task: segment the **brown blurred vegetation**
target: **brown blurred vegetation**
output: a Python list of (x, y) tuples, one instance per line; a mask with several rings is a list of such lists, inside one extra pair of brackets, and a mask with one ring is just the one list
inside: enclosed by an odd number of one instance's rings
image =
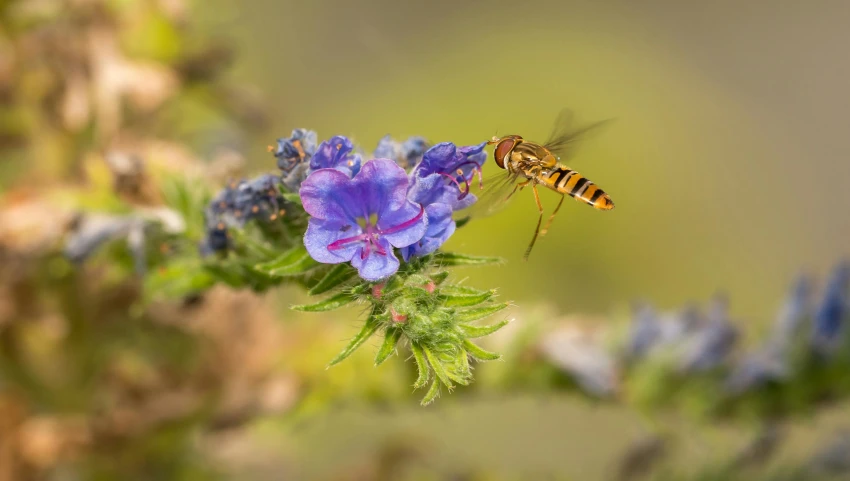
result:
[(212, 186), (239, 172), (243, 161), (234, 149), (220, 149), (210, 164), (199, 159), (188, 144), (170, 129), (189, 118), (174, 115), (184, 103), (214, 99), (212, 110), (247, 127), (262, 125), (265, 116), (248, 95), (217, 78), (232, 56), (228, 49), (194, 37), (187, 6), (180, 0), (153, 2), (115, 2), (95, 0), (40, 1), (0, 1), (0, 148), (3, 177), (0, 204), (0, 481), (50, 479), (67, 468), (86, 479), (192, 479), (213, 469), (193, 459), (198, 436), (233, 430), (261, 414), (288, 410), (298, 398), (298, 377), (276, 366), (286, 341), (269, 303), (249, 293), (215, 289), (202, 297), (178, 303), (144, 303), (141, 280), (131, 270), (116, 267), (114, 256), (127, 256), (118, 238), (108, 253), (78, 266), (61, 256), (65, 240), (100, 211), (133, 218), (142, 209), (163, 209), (159, 186), (165, 177), (180, 175)]

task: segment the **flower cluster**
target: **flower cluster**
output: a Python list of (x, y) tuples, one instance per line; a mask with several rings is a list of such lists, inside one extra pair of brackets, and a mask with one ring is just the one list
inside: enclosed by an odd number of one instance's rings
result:
[(410, 169), (417, 165), (422, 159), (423, 155), (430, 146), (425, 138), (417, 136), (410, 137), (404, 142), (395, 141), (389, 134), (381, 139), (372, 154), (373, 158), (383, 158), (392, 159), (404, 169)]
[[(811, 282), (805, 278), (797, 279), (764, 341), (753, 350), (735, 355), (741, 336), (727, 312), (727, 303), (723, 297), (716, 298), (706, 313), (690, 307), (679, 312), (659, 314), (649, 306), (641, 305), (635, 309), (630, 328), (618, 354), (585, 337), (547, 335), (538, 347), (548, 362), (562, 370), (587, 392), (598, 397), (609, 397), (619, 392), (621, 382), (629, 383), (634, 389), (641, 375), (647, 375), (655, 386), (672, 386), (704, 374), (721, 382), (711, 393), (720, 396), (718, 403), (731, 402), (770, 386), (788, 390), (789, 404), (800, 396), (794, 386), (805, 382), (811, 398), (841, 394), (848, 384), (830, 376), (845, 376), (850, 364), (850, 264), (841, 264), (835, 268), (818, 303), (811, 300)], [(658, 369), (670, 376), (669, 382), (658, 383)], [(774, 404), (783, 396), (774, 392)], [(668, 393), (657, 398), (669, 398)]]
[(426, 144), (422, 138), (412, 138), (397, 148), (388, 137), (382, 140), (375, 152), (393, 155), (394, 159), (376, 158), (362, 165), (351, 141), (341, 136), (336, 136), (318, 146), (309, 160), (308, 174), (299, 191), (304, 208), (311, 218), (303, 241), (312, 258), (321, 263), (335, 264), (351, 262), (364, 280), (377, 281), (388, 277), (398, 270), (400, 263), (393, 250), (398, 247), (405, 261), (434, 252), (455, 232), (456, 225), (451, 213), (475, 203), (475, 196), (470, 193), (470, 183), (486, 159), (485, 143), (468, 147), (458, 147), (448, 142), (435, 145), (422, 153), (422, 158), (408, 174), (401, 166), (400, 158), (415, 159)]
[(277, 147), (270, 146), (269, 151), (273, 153), (277, 160), (277, 166), (281, 173), (281, 182), (292, 192), (297, 192), (300, 185), (307, 176), (311, 160), (317, 149), (317, 133), (306, 129), (294, 129), (289, 138), (281, 138), (277, 140)]
[(281, 183), (291, 192), (298, 192), (303, 181), (313, 172), (320, 169), (329, 168), (337, 169), (345, 173), (350, 177), (356, 174), (360, 170), (361, 162), (361, 156), (354, 152), (355, 146), (348, 138), (341, 136), (336, 136), (319, 144), (316, 132), (305, 129), (294, 129), (289, 138), (281, 138), (277, 140), (277, 146), (270, 146), (269, 151), (273, 153), (277, 160), (277, 165), (281, 172)]
[(230, 244), (228, 232), (228, 227), (242, 227), (247, 222), (255, 219), (273, 221), (285, 214), (287, 204), (281, 195), (279, 188), (279, 179), (276, 175), (265, 174), (250, 180), (242, 180), (238, 182), (233, 182), (220, 191), (210, 202), (205, 212), (206, 226), (206, 235), (202, 247), (202, 252), (207, 253), (218, 252), (227, 250)]
[(427, 388), (422, 404), (433, 402), (445, 387), (448, 391), (472, 381), (473, 363), (498, 359), (500, 355), (483, 349), (471, 340), (494, 333), (508, 323), (507, 319), (487, 326), (476, 323), (509, 307), (510, 303), (496, 301), (496, 292), (452, 283), (447, 267), (495, 264), (501, 259), (452, 253), (438, 250), (457, 229), (452, 213), (476, 201), (470, 186), (485, 161), (484, 144), (462, 148), (446, 142), (429, 147), (423, 138), (414, 137), (402, 143), (383, 138), (375, 151), (391, 158), (364, 159), (363, 151), (345, 136), (334, 136), (319, 142), (315, 132), (298, 128), (272, 148), (280, 172), (229, 184), (207, 203), (202, 194), (192, 195), (188, 186), (173, 189), (169, 200), (192, 218), (193, 233), (203, 232), (202, 254), (221, 253), (198, 262), (194, 249), (177, 249), (183, 258), (159, 269), (146, 282), (146, 289), (168, 295), (192, 297), (219, 283), (238, 289), (246, 288), (258, 293), (285, 284), (304, 288), (309, 296), (326, 295), (324, 299), (291, 308), (306, 312), (326, 312), (354, 303), (366, 306), (369, 313), (362, 329), (330, 364), (341, 362), (373, 336), (384, 338), (374, 361), (379, 365), (401, 349), (411, 350), (419, 373), (415, 388)]

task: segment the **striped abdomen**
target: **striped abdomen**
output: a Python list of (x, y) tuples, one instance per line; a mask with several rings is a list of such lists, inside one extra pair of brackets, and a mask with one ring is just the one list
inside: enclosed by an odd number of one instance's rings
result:
[(604, 210), (610, 210), (614, 208), (614, 204), (608, 194), (585, 177), (579, 173), (559, 164), (554, 168), (546, 172), (540, 174), (540, 181), (549, 188), (563, 194), (569, 195), (578, 200), (588, 204), (597, 209)]

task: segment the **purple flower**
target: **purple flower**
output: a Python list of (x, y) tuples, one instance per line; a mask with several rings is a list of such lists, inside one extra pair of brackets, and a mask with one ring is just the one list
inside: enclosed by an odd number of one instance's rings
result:
[(485, 150), (486, 142), (475, 146), (457, 147), (452, 143), (445, 142), (435, 145), (426, 151), (421, 162), (416, 166), (411, 174), (411, 183), (410, 198), (414, 201), (424, 205), (439, 203), (449, 204), (453, 210), (460, 210), (470, 206), (476, 201), (476, 197), (470, 193), (470, 183), (477, 172), (481, 177), (481, 168), (487, 157)]
[(276, 147), (269, 147), (277, 159), (277, 166), (282, 172), (281, 179), (283, 184), (293, 192), (297, 192), (302, 181), (306, 178), (311, 159), (317, 149), (317, 132), (305, 129), (294, 129), (289, 138), (279, 138)]
[(454, 232), (456, 228), (455, 222), (452, 218), (452, 208), (447, 204), (436, 203), (425, 207), (428, 223), (426, 231), (423, 237), (418, 241), (400, 250), (406, 263), (413, 257), (423, 256), (431, 253), (437, 250)]
[(373, 154), (373, 158), (388, 158), (394, 160), (403, 168), (408, 169), (418, 164), (429, 146), (428, 142), (422, 137), (414, 136), (402, 143), (394, 140), (391, 136), (387, 135), (380, 140)]
[(316, 150), (317, 144), (317, 135), (315, 131), (304, 129), (294, 129), (289, 138), (281, 138), (277, 140), (277, 147), (269, 147), (277, 158), (278, 168), (285, 173), (289, 173), (296, 165), (303, 163), (309, 163), (310, 159)]
[(300, 194), (304, 208), (311, 217), (304, 238), (305, 246), (312, 257), (319, 262), (335, 264), (350, 261), (364, 280), (374, 281), (388, 277), (397, 271), (399, 264), (392, 247), (406, 247), (418, 241), (425, 235), (427, 224), (424, 207), (407, 199), (408, 180), (404, 170), (389, 159), (376, 159), (364, 164), (359, 173), (352, 178), (335, 169), (321, 169), (312, 173), (302, 184)]
[(335, 136), (330, 139), (321, 143), (316, 150), (309, 162), (311, 172), (312, 171), (325, 168), (330, 168), (338, 170), (352, 177), (359, 172), (361, 165), (361, 159), (359, 155), (352, 153), (354, 146), (352, 142), (347, 138), (343, 136)]

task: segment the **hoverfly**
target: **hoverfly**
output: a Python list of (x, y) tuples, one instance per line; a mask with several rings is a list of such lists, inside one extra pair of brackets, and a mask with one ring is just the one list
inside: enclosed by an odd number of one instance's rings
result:
[[(494, 159), (497, 166), (507, 172), (492, 179), (479, 201), (472, 209), (479, 211), (483, 208), (486, 213), (491, 213), (497, 208), (502, 206), (518, 191), (530, 185), (533, 191), (539, 214), (535, 232), (524, 254), (524, 259), (527, 259), (538, 237), (546, 234), (567, 195), (600, 210), (610, 210), (615, 207), (609, 195), (581, 174), (560, 163), (560, 158), (570, 158), (577, 141), (606, 122), (605, 121), (578, 128), (572, 127), (572, 113), (566, 109), (559, 115), (552, 133), (544, 145), (529, 141), (518, 135), (494, 136), (487, 144), (496, 146), (494, 150)], [(537, 188), (539, 184), (562, 195), (561, 199), (550, 216), (545, 227), (541, 229), (542, 220), (544, 211)]]

